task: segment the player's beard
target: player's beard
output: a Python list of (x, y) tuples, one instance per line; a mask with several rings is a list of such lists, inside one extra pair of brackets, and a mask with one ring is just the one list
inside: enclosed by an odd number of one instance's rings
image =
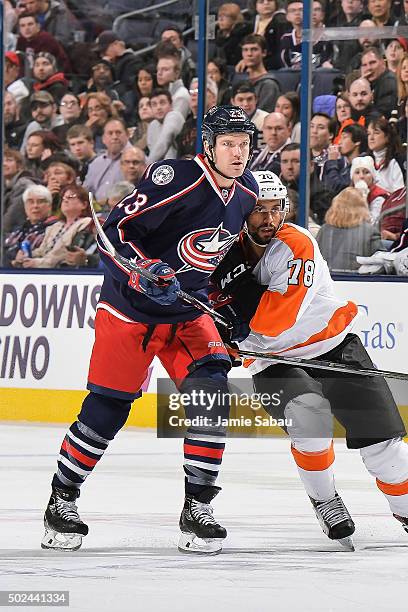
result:
[(265, 246), (269, 244), (269, 243), (275, 236), (277, 231), (277, 227), (273, 224), (263, 224), (257, 228), (253, 231), (249, 233), (250, 237), (252, 238), (254, 242), (260, 246)]

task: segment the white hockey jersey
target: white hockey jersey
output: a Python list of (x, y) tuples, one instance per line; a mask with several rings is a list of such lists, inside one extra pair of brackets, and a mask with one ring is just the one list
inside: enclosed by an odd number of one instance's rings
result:
[[(314, 358), (336, 347), (351, 330), (357, 313), (357, 306), (352, 302), (337, 298), (327, 264), (320, 252), (317, 242), (309, 232), (303, 228), (290, 223), (285, 223), (266, 249), (264, 255), (252, 271), (260, 284), (268, 286), (250, 323), (251, 332), (247, 338), (239, 344), (241, 350), (267, 352), (289, 357)], [(245, 365), (253, 375), (272, 365), (267, 360), (245, 360)]]

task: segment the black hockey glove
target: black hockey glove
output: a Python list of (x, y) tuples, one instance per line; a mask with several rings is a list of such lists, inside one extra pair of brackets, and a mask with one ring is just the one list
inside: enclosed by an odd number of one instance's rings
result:
[(211, 275), (210, 280), (217, 288), (225, 294), (231, 295), (234, 299), (234, 302), (238, 303), (241, 315), (248, 322), (255, 313), (263, 294), (268, 288), (259, 284), (253, 276), (251, 267), (247, 264), (240, 243), (236, 241)]
[(237, 342), (244, 340), (248, 336), (250, 329), (247, 321), (243, 320), (238, 304), (229, 296), (225, 296), (221, 291), (214, 291), (209, 296), (210, 305), (231, 324), (228, 329), (224, 326), (214, 321), (221, 338), (227, 349), (232, 362), (233, 367), (241, 365), (241, 360), (237, 354), (238, 347)]

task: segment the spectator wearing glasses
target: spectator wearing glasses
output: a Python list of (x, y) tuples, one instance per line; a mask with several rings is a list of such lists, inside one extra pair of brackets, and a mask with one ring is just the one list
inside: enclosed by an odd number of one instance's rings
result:
[(56, 127), (52, 130), (62, 144), (66, 144), (66, 136), (69, 129), (74, 125), (80, 122), (81, 115), (82, 111), (81, 110), (79, 98), (74, 94), (67, 92), (62, 98), (59, 107), (60, 114), (63, 118), (64, 122), (62, 125)]
[(112, 103), (111, 99), (104, 92), (95, 92), (87, 95), (83, 108), (83, 113), (86, 125), (91, 128), (94, 137), (96, 153), (100, 153), (105, 147), (103, 140), (103, 132), (106, 122), (110, 119), (114, 119), (118, 118), (118, 114)]
[[(280, 43), (281, 65), (286, 68), (299, 69), (301, 68), (302, 49), (303, 3), (296, 0), (288, 0), (286, 16), (288, 21), (292, 26), (292, 31), (282, 35)], [(332, 67), (331, 62), (333, 51), (332, 44), (327, 41), (319, 41), (313, 45), (314, 67)], [(324, 5), (318, 0), (313, 1), (313, 22), (318, 26), (323, 23), (324, 15)]]
[(47, 52), (55, 57), (58, 67), (64, 72), (70, 72), (71, 68), (69, 59), (62, 45), (49, 33), (41, 30), (39, 19), (35, 13), (21, 13), (18, 17), (18, 27), (19, 37), (18, 35), (16, 50), (25, 53), (28, 49), (36, 55), (41, 52)]
[(135, 187), (137, 186), (145, 171), (147, 166), (146, 161), (146, 157), (144, 151), (138, 147), (132, 146), (127, 148), (122, 152), (120, 160), (120, 166), (123, 178), (123, 180), (131, 184)]
[(84, 185), (89, 191), (92, 191), (96, 199), (100, 202), (106, 199), (106, 195), (108, 191), (115, 182), (122, 180), (122, 174), (120, 166), (120, 158), (123, 151), (131, 146), (128, 140), (128, 135), (126, 127), (122, 120), (118, 119), (110, 119), (105, 124), (103, 130), (103, 143), (106, 149), (102, 152), (90, 163), (87, 174), (85, 178)]
[(46, 91), (38, 91), (30, 96), (30, 105), (31, 115), (33, 120), (28, 124), (25, 132), (21, 148), (21, 152), (24, 152), (29, 136), (34, 132), (40, 130), (50, 130), (65, 123), (63, 117), (57, 113), (57, 107), (51, 94)]
[(85, 231), (89, 232), (92, 223), (91, 214), (87, 191), (78, 185), (73, 184), (65, 186), (61, 194), (61, 209), (58, 221), (46, 229), (43, 240), (40, 246), (32, 251), (32, 257), (23, 256), (21, 259), (21, 264), (23, 268), (54, 268), (61, 267), (66, 261), (75, 237), (81, 232)]
[(24, 255), (20, 248), (22, 241), (29, 241), (32, 250), (39, 247), (44, 237), (45, 229), (57, 221), (56, 217), (51, 215), (52, 195), (45, 186), (31, 184), (23, 192), (22, 197), (24, 204), (24, 213), (20, 219), (20, 223), (13, 232), (8, 235), (4, 244), (5, 266), (17, 267), (21, 267), (21, 262)]

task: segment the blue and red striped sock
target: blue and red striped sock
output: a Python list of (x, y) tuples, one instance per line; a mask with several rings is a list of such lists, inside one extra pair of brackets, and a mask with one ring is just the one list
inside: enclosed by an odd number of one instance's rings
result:
[(214, 486), (216, 481), (221, 464), (225, 445), (225, 434), (220, 432), (213, 432), (209, 433), (197, 430), (189, 429), (184, 440), (184, 470), (186, 478), (185, 487), (187, 493), (195, 494), (200, 492), (205, 488), (209, 486)]
[(67, 432), (62, 444), (57, 464), (58, 468), (54, 476), (52, 483), (54, 487), (67, 488), (79, 488), (101, 458), (108, 446), (109, 440), (105, 439), (88, 427), (79, 421), (75, 421), (71, 426)]

